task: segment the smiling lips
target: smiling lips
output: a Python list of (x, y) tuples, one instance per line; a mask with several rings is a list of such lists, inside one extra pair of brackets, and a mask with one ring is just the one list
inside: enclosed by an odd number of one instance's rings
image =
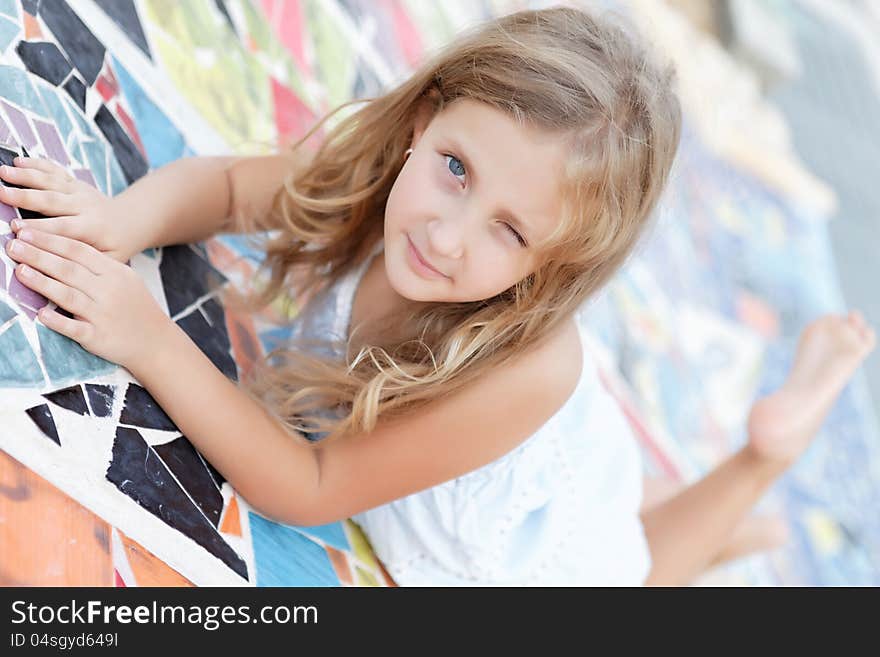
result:
[(429, 263), (426, 261), (408, 235), (407, 234), (407, 238), (412, 249), (416, 257), (421, 264), (438, 275), (448, 279), (448, 276), (447, 276), (435, 268)]

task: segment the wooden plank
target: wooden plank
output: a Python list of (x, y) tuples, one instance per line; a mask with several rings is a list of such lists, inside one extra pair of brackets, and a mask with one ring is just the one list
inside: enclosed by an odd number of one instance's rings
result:
[(0, 586), (114, 586), (114, 572), (110, 547), (110, 525), (47, 481), (4, 452), (0, 449)]

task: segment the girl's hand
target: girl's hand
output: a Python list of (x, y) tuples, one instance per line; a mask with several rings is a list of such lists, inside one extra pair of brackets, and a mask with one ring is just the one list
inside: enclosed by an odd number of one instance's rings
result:
[(61, 166), (47, 159), (18, 157), (14, 160), (16, 167), (0, 166), (0, 180), (27, 188), (23, 190), (0, 185), (0, 201), (9, 205), (39, 212), (48, 218), (16, 220), (11, 223), (15, 233), (25, 226), (37, 228), (41, 231), (82, 241), (118, 261), (127, 262), (131, 256), (142, 250), (138, 227), (127, 221), (126, 213), (116, 211), (114, 200), (88, 184), (73, 177)]
[(86, 244), (63, 236), (36, 230), (30, 227), (20, 231), (17, 239), (8, 241), (7, 251), (11, 258), (21, 263), (15, 269), (15, 274), (24, 285), (41, 294), (75, 316), (73, 320), (46, 306), (37, 315), (47, 327), (69, 337), (94, 354), (130, 369), (131, 364), (146, 354), (156, 353), (163, 334), (171, 322), (133, 269)]

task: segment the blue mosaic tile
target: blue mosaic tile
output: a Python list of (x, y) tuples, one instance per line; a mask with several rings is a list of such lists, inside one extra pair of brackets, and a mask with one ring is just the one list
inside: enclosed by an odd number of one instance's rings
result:
[(0, 65), (0, 87), (3, 91), (3, 97), (29, 110), (43, 118), (48, 118), (46, 110), (27, 73), (21, 69), (7, 65)]
[(62, 138), (66, 143), (69, 136), (73, 129), (73, 124), (54, 88), (49, 87), (42, 84), (37, 84), (37, 88)]
[(109, 158), (109, 179), (110, 195), (114, 196), (122, 192), (128, 187), (128, 183), (125, 178), (124, 174), (115, 156), (111, 155)]
[(0, 14), (12, 17), (19, 20), (19, 10), (18, 12), (19, 2), (16, 0), (0, 0)]
[(341, 586), (329, 557), (323, 547), (312, 541), (291, 527), (273, 522), (253, 513), (248, 513), (249, 521), (257, 570), (256, 574), (257, 586)]
[(153, 101), (149, 99), (140, 86), (117, 60), (113, 57), (112, 64), (122, 91), (132, 111), (133, 117), (140, 134), (150, 136), (144, 142), (150, 166), (155, 169), (181, 157), (186, 146), (183, 136)]
[(87, 162), (84, 162), (91, 170), (100, 190), (105, 193), (108, 193), (107, 174), (107, 146), (101, 141), (96, 139), (91, 141), (82, 141), (81, 146)]
[(37, 330), (44, 364), (53, 386), (58, 387), (103, 375), (114, 371), (118, 366), (85, 350), (76, 342), (37, 323)]
[(347, 539), (342, 522), (335, 522), (326, 525), (307, 527), (295, 526), (301, 533), (318, 538), (325, 543), (342, 551), (348, 551), (352, 549)]
[[(4, 324), (10, 319), (16, 316), (17, 313), (10, 307), (6, 304), (0, 301), (0, 327)], [(0, 264), (0, 268), (4, 267)]]
[(21, 31), (20, 25), (5, 17), (0, 16), (0, 52), (4, 52), (9, 46), (18, 36)]
[(45, 380), (37, 360), (20, 324), (16, 321), (0, 335), (0, 353), (4, 354), (4, 358), (0, 360), (0, 387), (44, 387)]
[(82, 165), (83, 168), (88, 168), (88, 163), (82, 150), (81, 142), (74, 131), (68, 136), (65, 147), (70, 157)]
[(80, 132), (83, 136), (95, 137), (95, 133), (91, 125), (84, 117), (80, 108), (76, 105), (72, 99), (65, 95), (66, 96), (62, 96), (63, 101), (67, 106), (70, 116), (72, 116)]

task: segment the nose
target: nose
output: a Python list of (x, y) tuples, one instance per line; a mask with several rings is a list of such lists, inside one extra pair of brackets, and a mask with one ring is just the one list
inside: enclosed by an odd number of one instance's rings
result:
[(427, 231), (429, 243), (431, 250), (440, 257), (452, 260), (460, 258), (463, 253), (463, 246), (465, 242), (465, 227), (462, 222), (451, 219), (434, 218), (427, 223)]

